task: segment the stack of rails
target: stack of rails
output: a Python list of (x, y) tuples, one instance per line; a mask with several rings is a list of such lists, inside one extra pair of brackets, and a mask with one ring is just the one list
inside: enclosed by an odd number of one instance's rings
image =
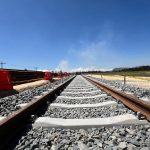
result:
[(33, 71), (19, 70), (9, 70), (13, 85), (15, 85), (25, 83), (34, 81), (41, 80), (44, 78), (44, 74), (46, 73), (39, 71)]

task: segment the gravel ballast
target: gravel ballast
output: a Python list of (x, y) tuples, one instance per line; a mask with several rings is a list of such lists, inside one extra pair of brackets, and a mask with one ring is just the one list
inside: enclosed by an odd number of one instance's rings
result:
[(59, 108), (51, 107), (51, 105), (43, 116), (48, 116), (54, 118), (72, 119), (76, 119), (93, 118), (99, 118), (110, 117), (119, 115), (128, 114), (126, 113), (132, 114), (130, 113), (134, 114), (135, 113), (131, 110), (130, 110), (123, 105), (124, 104), (120, 104), (116, 106), (109, 106), (94, 108), (61, 108), (57, 107)]
[(53, 102), (58, 103), (73, 104), (92, 104), (97, 103), (104, 102), (112, 100), (115, 100), (111, 97), (104, 96), (104, 97), (97, 98), (93, 98), (79, 99), (70, 99), (72, 100), (63, 98), (58, 98)]
[(16, 145), (14, 149), (23, 149), (28, 150), (32, 149), (39, 150), (71, 150), (105, 150), (103, 149), (112, 150), (149, 150), (150, 146), (150, 126), (148, 125), (141, 125), (139, 126), (130, 126), (126, 127), (124, 126), (120, 126), (109, 128), (103, 127), (99, 128), (83, 129), (76, 130), (68, 129), (43, 128), (35, 127), (30, 130), (29, 128), (28, 131), (29, 132), (25, 132), (21, 139), (15, 143), (12, 144)]
[(62, 91), (61, 96), (74, 97), (85, 97), (99, 95), (106, 93), (101, 91), (97, 91), (95, 92), (89, 92), (83, 93), (79, 92), (81, 93), (77, 92), (79, 93), (71, 92), (73, 93), (67, 93), (63, 92)]

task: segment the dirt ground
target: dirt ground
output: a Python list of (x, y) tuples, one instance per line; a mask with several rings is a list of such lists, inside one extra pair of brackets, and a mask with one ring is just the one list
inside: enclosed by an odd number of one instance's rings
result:
[[(138, 77), (126, 76), (126, 84), (133, 85), (137, 87), (146, 88), (146, 89), (150, 89), (150, 77)], [(123, 84), (124, 82), (124, 77), (123, 76), (115, 75), (101, 75), (103, 76), (99, 75), (89, 75), (97, 78), (102, 78), (108, 80), (117, 80), (122, 81)]]

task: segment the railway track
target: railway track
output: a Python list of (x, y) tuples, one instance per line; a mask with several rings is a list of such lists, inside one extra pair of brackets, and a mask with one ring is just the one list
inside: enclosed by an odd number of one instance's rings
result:
[[(121, 102), (122, 97), (119, 97), (119, 93), (113, 94), (100, 85), (95, 81), (85, 78), (81, 76), (77, 76), (69, 79), (62, 84), (56, 87), (52, 90), (48, 92), (43, 94), (43, 96), (23, 107), (18, 111), (14, 114), (5, 119), (0, 122), (0, 139), (2, 142), (1, 147), (6, 149), (7, 146), (3, 144), (11, 140), (11, 145), (7, 148), (14, 149), (53, 149), (51, 150), (61, 149), (78, 150), (76, 149), (85, 150), (111, 149), (115, 150), (120, 149), (135, 149), (148, 150), (150, 146), (150, 125), (148, 121), (143, 116), (143, 120), (140, 120), (135, 112)], [(143, 112), (147, 111), (146, 116), (149, 120), (148, 112), (150, 112), (148, 104), (146, 111), (144, 108)], [(124, 99), (129, 99), (130, 96), (124, 95)], [(16, 135), (17, 129), (20, 129), (19, 133), (17, 138)], [(11, 138), (7, 138), (9, 134)], [(131, 98), (137, 100), (137, 99), (133, 97)], [(59, 95), (56, 98), (56, 94)], [(114, 99), (117, 98), (118, 100)]]

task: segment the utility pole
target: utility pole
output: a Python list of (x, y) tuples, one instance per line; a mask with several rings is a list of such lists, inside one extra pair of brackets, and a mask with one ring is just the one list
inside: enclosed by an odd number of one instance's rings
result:
[(124, 79), (124, 86), (122, 87), (122, 91), (125, 91), (126, 81), (126, 75), (123, 75)]
[(3, 65), (7, 63), (1, 62), (0, 63), (1, 69), (3, 69)]
[(126, 85), (126, 75), (124, 75), (124, 85)]

